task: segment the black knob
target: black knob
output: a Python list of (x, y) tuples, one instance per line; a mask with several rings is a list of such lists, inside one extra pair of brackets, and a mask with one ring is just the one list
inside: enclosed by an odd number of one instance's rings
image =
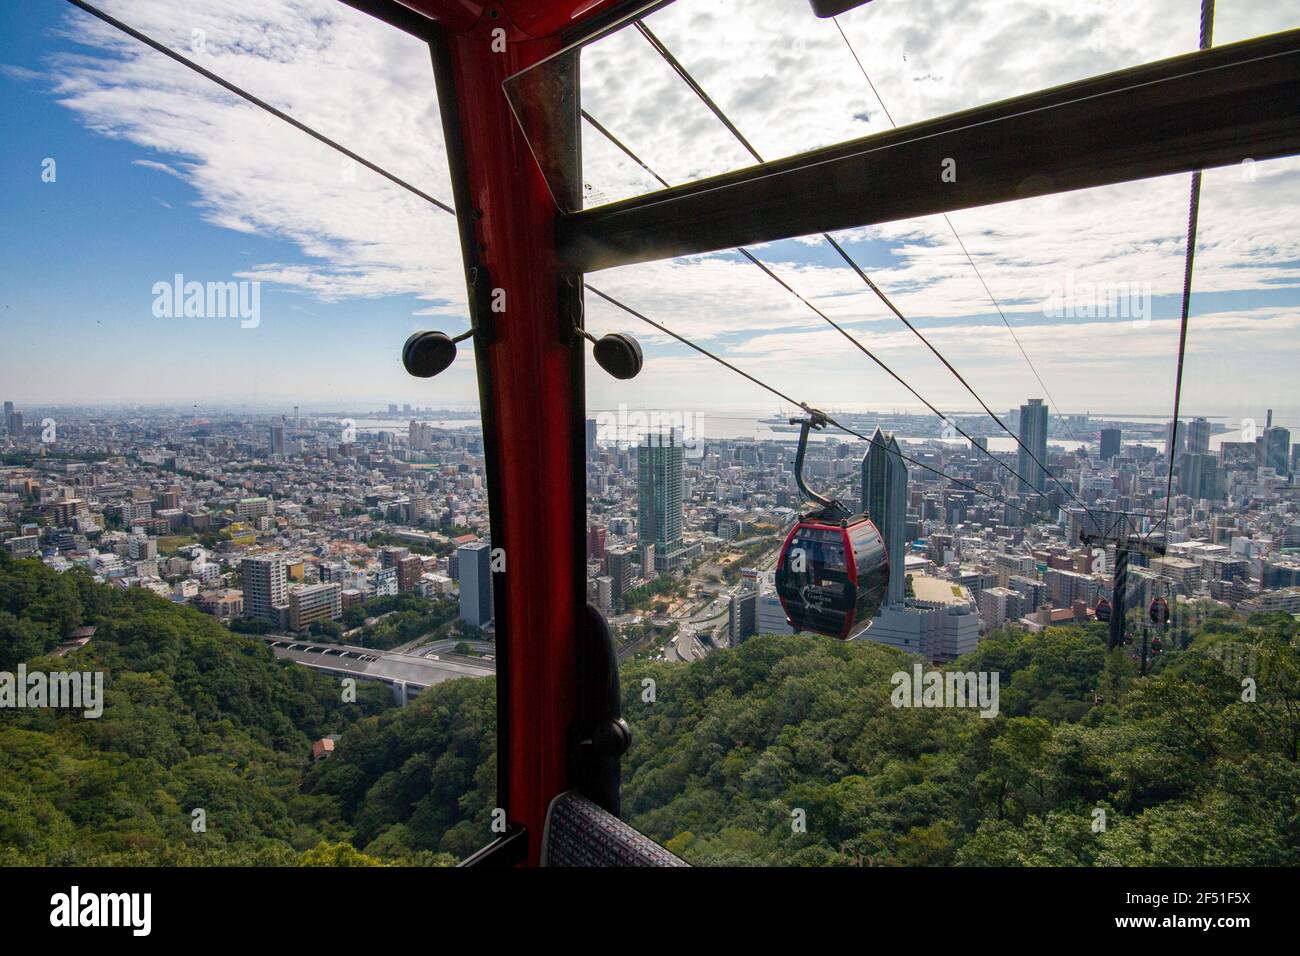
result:
[(625, 333), (608, 333), (594, 343), (593, 356), (598, 364), (609, 374), (618, 379), (631, 379), (639, 373), (643, 365), (643, 357), (641, 348), (635, 338)]
[(423, 378), (430, 378), (445, 370), (456, 359), (457, 347), (451, 338), (441, 331), (426, 331), (415, 333), (409, 337), (403, 348), (402, 359), (406, 371), (413, 376)]

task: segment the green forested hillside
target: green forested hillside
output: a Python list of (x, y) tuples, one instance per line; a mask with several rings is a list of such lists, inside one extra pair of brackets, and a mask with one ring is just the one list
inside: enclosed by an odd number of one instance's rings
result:
[[(80, 712), (0, 708), (0, 864), (136, 864), (204, 862), (296, 862), (300, 852), (347, 831), (325, 799), (302, 795), (299, 784), (312, 740), (380, 711), (387, 696), (380, 687), (361, 688), (357, 704), (342, 704), (338, 682), (302, 668), (279, 663), (261, 641), (231, 634), (208, 616), (139, 590), (121, 591), (97, 584), (79, 571), (58, 575), (37, 562), (0, 559), (0, 670), (12, 671), (21, 660), (32, 670), (105, 671), (105, 709), (100, 719), (84, 719)], [(57, 645), (70, 628), (87, 623), (98, 628), (90, 645), (64, 658), (39, 656)], [(194, 808), (206, 813), (206, 832), (193, 832)]]
[[(893, 708), (889, 675), (908, 666), (901, 655), (878, 645), (768, 636), (686, 668), (643, 666), (626, 682), (627, 712), (638, 735), (628, 762), (623, 810), (629, 822), (695, 863), (806, 865), (1147, 865), (1300, 863), (1300, 708), (1294, 621), (1261, 618), (1247, 626), (1224, 621), (1207, 625), (1193, 651), (1163, 655), (1155, 674), (1140, 681), (1122, 650), (1108, 659), (1101, 628), (1050, 630), (1040, 637), (1011, 631), (986, 642), (954, 668), (1000, 672), (1001, 716), (988, 720), (966, 710)], [(1254, 648), (1257, 670), (1268, 670), (1255, 704), (1242, 703), (1241, 678), (1204, 652), (1225, 641)], [(655, 703), (642, 703), (637, 680), (643, 674), (657, 680)], [(792, 810), (804, 810), (806, 833), (792, 831)], [(1097, 809), (1105, 811), (1105, 832), (1093, 832)]]
[[(624, 817), (697, 865), (983, 865), (1297, 864), (1300, 860), (1300, 626), (1283, 615), (1241, 619), (1221, 610), (1203, 622), (1188, 651), (1167, 650), (1143, 679), (1124, 650), (1108, 655), (1100, 626), (1050, 629), (1040, 637), (1010, 630), (986, 640), (954, 669), (998, 672), (1001, 714), (988, 720), (969, 710), (894, 708), (890, 676), (913, 662), (884, 646), (801, 637), (759, 637), (690, 665), (629, 661), (622, 670), (625, 709), (635, 741), (625, 761)], [(336, 682), (275, 660), (258, 641), (231, 634), (209, 618), (139, 592), (116, 592), (76, 574), (56, 575), (34, 562), (1, 562), (0, 575), (0, 668), (52, 646), (69, 627), (92, 622), (100, 633), (66, 665), (109, 670), (108, 708), (98, 722), (51, 712), (0, 711), (0, 863), (223, 862), (354, 865), (376, 862), (446, 863), (488, 842), (496, 768), (494, 681), (460, 679), (433, 687), (405, 709), (380, 711), (383, 690), (366, 688), (362, 705), (341, 705)], [(334, 757), (310, 766), (305, 756), (312, 737), (343, 731)], [(189, 830), (194, 806), (208, 810), (208, 833)], [(1257, 701), (1242, 701), (1245, 675), (1257, 679)]]

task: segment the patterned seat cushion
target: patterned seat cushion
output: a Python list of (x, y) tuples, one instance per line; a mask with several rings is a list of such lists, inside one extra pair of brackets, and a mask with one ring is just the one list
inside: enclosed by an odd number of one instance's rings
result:
[(544, 830), (541, 862), (543, 866), (592, 867), (641, 866), (654, 867), (683, 867), (689, 865), (600, 807), (573, 791), (558, 795), (550, 805)]

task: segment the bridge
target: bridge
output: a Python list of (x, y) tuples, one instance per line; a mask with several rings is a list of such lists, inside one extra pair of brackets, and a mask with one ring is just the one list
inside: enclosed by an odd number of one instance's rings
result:
[(383, 681), (391, 686), (397, 703), (404, 705), (415, 694), (435, 684), (461, 677), (486, 677), (495, 675), (495, 662), (455, 655), (432, 654), (426, 648), (424, 654), (403, 653), (337, 644), (323, 644), (274, 635), (262, 635), (263, 639), (279, 659), (287, 660), (328, 673), (363, 680)]

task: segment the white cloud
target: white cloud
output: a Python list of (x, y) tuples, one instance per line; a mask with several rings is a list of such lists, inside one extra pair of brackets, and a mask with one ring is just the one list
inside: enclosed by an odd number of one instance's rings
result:
[[(182, 178), (194, 188), (202, 219), (218, 227), (288, 241), (306, 256), (303, 262), (258, 262), (241, 274), (328, 302), (408, 294), (425, 300), (417, 316), (462, 316), (465, 292), (453, 219), (96, 20), (74, 12), (62, 22), (89, 51), (53, 62), (56, 95), (86, 126), (146, 151), (136, 164)], [(1176, 300), (1160, 300), (1150, 327), (1123, 332), (1094, 322), (1048, 323), (1042, 301), (1061, 283), (1136, 282), (1174, 298), (1181, 288), (1188, 177), (1180, 176), (963, 211), (950, 217), (1025, 347), (1065, 408), (1163, 407), (1169, 400)], [(421, 43), (331, 0), (207, 0), (178, 10), (166, 0), (105, 0), (108, 10), (435, 195), (451, 196), (427, 50)], [(1200, 0), (1158, 0), (1137, 6), (1112, 0), (912, 0), (868, 5), (839, 19), (896, 122), (906, 123), (1195, 48)], [(648, 21), (765, 156), (772, 158), (885, 129), (889, 123), (834, 25), (785, 0), (678, 0)], [(803, 397), (845, 406), (912, 401), (819, 319), (746, 262), (703, 256), (601, 272), (592, 282), (675, 330), (720, 350)], [(843, 232), (875, 280), (996, 405), (1003, 407), (1040, 391), (978, 280), (941, 216)], [(749, 157), (634, 31), (624, 31), (583, 52), (583, 104), (673, 183), (744, 165)], [(1234, 168), (1205, 176), (1195, 280), (1198, 307), (1213, 293), (1271, 293), (1300, 285), (1300, 231), (1295, 229), (1300, 161), (1256, 163), (1251, 182)], [(851, 272), (826, 260), (811, 239), (802, 258), (756, 249), (788, 282), (940, 402), (968, 407), (971, 401)], [(767, 396), (591, 296), (590, 327), (635, 329), (651, 345), (646, 372), (638, 382), (612, 384), (596, 369), (589, 380), (591, 402), (770, 402)], [(1237, 311), (1215, 299), (1215, 314), (1196, 318), (1189, 346), (1195, 353), (1237, 355), (1247, 344), (1297, 358), (1293, 312), (1267, 305)], [(589, 129), (584, 132), (585, 178), (607, 198), (648, 188), (649, 179)], [(1220, 6), (1215, 41), (1228, 42), (1300, 23), (1300, 1)], [(1263, 380), (1229, 362), (1204, 375), (1206, 402), (1239, 398), (1244, 387), (1282, 395), (1286, 383)], [(1140, 147), (1141, 130), (1115, 131)]]

